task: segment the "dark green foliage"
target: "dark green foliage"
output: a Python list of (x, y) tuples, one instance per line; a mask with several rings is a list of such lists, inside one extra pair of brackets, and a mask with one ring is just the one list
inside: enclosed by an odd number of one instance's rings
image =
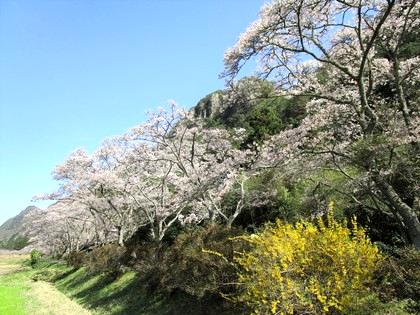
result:
[(199, 299), (219, 296), (220, 292), (228, 291), (232, 288), (226, 283), (231, 283), (236, 276), (233, 267), (220, 257), (204, 252), (208, 250), (218, 252), (229, 258), (233, 257), (233, 247), (229, 237), (238, 235), (244, 232), (238, 228), (231, 229), (217, 225), (209, 225), (205, 227), (188, 228), (178, 235), (172, 244), (166, 243), (161, 244), (148, 242), (142, 243), (138, 247), (127, 250), (126, 254), (131, 257), (125, 259), (139, 274), (142, 279), (147, 285), (150, 292), (162, 291), (171, 294), (181, 292)]
[(289, 99), (281, 97), (273, 97), (261, 101), (247, 113), (244, 113), (244, 115), (242, 119), (238, 119), (237, 126), (241, 126), (248, 131), (247, 143), (260, 142), (268, 136), (276, 134), (283, 130), (297, 126), (304, 115), (304, 108), (297, 98)]
[[(162, 303), (157, 314), (240, 314), (233, 305), (220, 296), (221, 292), (230, 293), (233, 287), (230, 283), (234, 282), (236, 274), (233, 266), (219, 256), (204, 251), (207, 250), (219, 252), (228, 257), (233, 258), (233, 244), (228, 237), (244, 234), (242, 230), (238, 228), (229, 229), (218, 225), (211, 225), (204, 227), (184, 228), (173, 241), (160, 243), (154, 242), (147, 238), (146, 230), (140, 230), (127, 244), (129, 248), (123, 248), (112, 245), (104, 245), (84, 254), (82, 261), (86, 267), (80, 269), (74, 273), (88, 271), (83, 281), (87, 281), (93, 277), (101, 276), (101, 280), (93, 287), (83, 291), (84, 300), (91, 300), (97, 291), (111, 285), (127, 275), (120, 272), (129, 269), (137, 272), (132, 282), (125, 288), (111, 292), (109, 301), (101, 300), (100, 303), (105, 305), (111, 302), (111, 297), (123, 301), (130, 308), (119, 314), (131, 314), (146, 313), (147, 308), (154, 309), (156, 302)], [(79, 254), (67, 255), (67, 260), (79, 262)], [(99, 307), (98, 301), (89, 306), (94, 308)]]
[(247, 135), (243, 145), (245, 146), (255, 142), (260, 143), (266, 138), (288, 128), (297, 126), (305, 114), (305, 110), (304, 106), (307, 101), (305, 97), (295, 97), (289, 98), (277, 96), (274, 84), (269, 81), (260, 79), (253, 77), (245, 77), (238, 82), (235, 86), (223, 91), (216, 91), (208, 95), (201, 100), (194, 109), (195, 116), (203, 118), (206, 120), (207, 127), (242, 128), (246, 129)]
[[(380, 177), (390, 183), (395, 191), (404, 203), (410, 207), (415, 209), (415, 200), (418, 193), (418, 179), (420, 176), (420, 170), (418, 156), (414, 147), (410, 145), (404, 145), (396, 146), (391, 143), (383, 136), (374, 135), (359, 141), (353, 146), (353, 154), (352, 167), (361, 173), (365, 172), (370, 169), (372, 173), (381, 173)], [(372, 239), (385, 244), (393, 246), (400, 246), (410, 244), (410, 240), (404, 223), (399, 215), (390, 206), (389, 201), (380, 194), (375, 186), (369, 187), (367, 184), (356, 187), (351, 191), (345, 191), (354, 198), (349, 199), (345, 205), (349, 213), (355, 214), (358, 218), (359, 222), (367, 228)]]
[[(356, 216), (357, 222), (365, 228), (369, 236), (372, 241), (378, 243), (379, 247), (386, 248), (390, 246), (402, 246), (409, 243), (406, 233), (402, 228), (394, 214), (382, 211), (379, 209), (374, 208), (375, 205), (368, 206), (368, 200), (366, 200), (366, 205), (361, 205), (349, 203), (345, 210), (346, 216), (349, 217)], [(364, 197), (368, 199), (369, 195)], [(363, 196), (361, 196), (361, 200), (363, 200)]]
[[(263, 225), (267, 222), (273, 222), (278, 218), (288, 222), (293, 222), (298, 218), (304, 215), (307, 211), (301, 208), (304, 200), (304, 186), (300, 183), (283, 180), (275, 170), (261, 172), (261, 173), (250, 178), (246, 184), (246, 188), (249, 193), (245, 208), (235, 221), (234, 225), (243, 227), (250, 230), (253, 230)], [(235, 196), (232, 192), (226, 201), (226, 207), (234, 207), (235, 201)]]
[(374, 315), (412, 315), (413, 313), (409, 311), (409, 304), (412, 302), (409, 300), (395, 301), (385, 302), (381, 301), (377, 294), (371, 294), (366, 296), (358, 298), (355, 303), (346, 308), (343, 313), (345, 314), (358, 315), (367, 315), (365, 314)]
[(42, 253), (39, 251), (35, 249), (33, 249), (30, 253), (30, 264), (34, 269), (41, 261), (42, 257)]
[(221, 254), (228, 259), (232, 259), (234, 250), (233, 245), (229, 238), (243, 233), (239, 228), (230, 229), (216, 225), (210, 225), (206, 227), (193, 229), (183, 233), (178, 236), (173, 245), (166, 250), (163, 256), (162, 271), (162, 276), (160, 280), (160, 286), (167, 292), (181, 291), (200, 299), (206, 296), (217, 296), (221, 292), (229, 292), (233, 288), (229, 284), (235, 281), (236, 276), (234, 267), (225, 260), (216, 255), (206, 252), (206, 250), (213, 251)]
[(388, 302), (396, 300), (411, 300), (408, 307), (412, 312), (417, 314), (420, 313), (420, 251), (413, 248), (401, 248), (393, 251), (380, 265), (375, 275), (376, 281), (375, 289), (381, 300)]
[(106, 272), (110, 273), (117, 274), (121, 271), (122, 260), (125, 254), (126, 249), (115, 244), (107, 244), (102, 246), (95, 248), (84, 256), (83, 260), (84, 260), (87, 268), (90, 272), (95, 273), (102, 273)]
[(253, 100), (254, 105), (250, 106), (237, 106), (229, 107), (218, 116), (215, 116), (213, 124), (223, 126), (229, 128), (246, 128), (247, 134), (245, 144), (256, 142), (259, 143), (266, 138), (288, 128), (296, 127), (304, 116), (304, 103), (302, 99), (294, 98), (287, 99), (287, 98), (275, 96), (269, 96), (271, 97)]
[(25, 247), (31, 243), (29, 243), (29, 239), (27, 236), (21, 235), (13, 235), (9, 240), (0, 242), (0, 248), (8, 249), (13, 250), (19, 250)]
[[(246, 187), (248, 193), (248, 197), (245, 208), (234, 223), (247, 229), (252, 230), (263, 225), (267, 222), (273, 222), (279, 218), (286, 222), (294, 222), (303, 218), (312, 218), (324, 214), (327, 210), (330, 201), (334, 201), (336, 207), (335, 216), (340, 220), (344, 218), (345, 214), (343, 210), (350, 204), (350, 198), (337, 191), (337, 187), (344, 187), (345, 181), (343, 174), (329, 170), (319, 171), (305, 174), (305, 178), (294, 178), (285, 176), (278, 170), (272, 169), (263, 171), (247, 180)], [(233, 207), (235, 203), (235, 196), (232, 192), (226, 202), (225, 208)]]
[(87, 254), (83, 252), (79, 252), (75, 251), (67, 254), (64, 258), (67, 263), (67, 265), (72, 267), (78, 269), (82, 267), (86, 261), (86, 258)]

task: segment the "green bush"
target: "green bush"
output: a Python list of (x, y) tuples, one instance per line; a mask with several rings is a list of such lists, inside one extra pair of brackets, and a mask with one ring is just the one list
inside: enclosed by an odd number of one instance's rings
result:
[(233, 244), (229, 241), (229, 237), (238, 235), (244, 232), (238, 228), (229, 229), (218, 225), (209, 225), (205, 227), (196, 227), (186, 229), (179, 234), (173, 242), (160, 244), (149, 242), (140, 242), (136, 248), (131, 248), (127, 253), (131, 258), (131, 265), (137, 272), (144, 283), (146, 283), (150, 292), (160, 291), (170, 294), (182, 293), (194, 298), (205, 299), (220, 298), (219, 292), (230, 292), (234, 287), (228, 283), (233, 283), (236, 276), (233, 266), (211, 252), (219, 252), (228, 257), (233, 258)]
[(375, 275), (376, 284), (375, 288), (380, 298), (385, 302), (391, 302), (397, 300), (412, 300), (408, 305), (408, 309), (414, 313), (420, 313), (420, 251), (413, 248), (402, 248), (396, 250), (383, 261), (380, 264)]
[(414, 314), (407, 310), (409, 305), (412, 301), (408, 300), (396, 301), (391, 301), (387, 303), (380, 300), (377, 294), (369, 294), (369, 295), (355, 299), (351, 305), (349, 305), (343, 310), (342, 314), (360, 315), (364, 315), (368, 314), (373, 315), (407, 315)]
[(87, 268), (91, 273), (101, 273), (105, 272), (110, 273), (119, 273), (121, 269), (122, 263), (121, 263), (125, 254), (126, 249), (115, 244), (108, 244), (96, 248), (87, 254), (84, 260)]
[(165, 251), (162, 263), (160, 285), (163, 289), (169, 292), (179, 290), (199, 298), (203, 298), (204, 296), (217, 295), (221, 292), (229, 292), (234, 288), (231, 284), (236, 277), (235, 268), (225, 260), (212, 254), (214, 252), (220, 253), (229, 259), (233, 257), (234, 248), (232, 242), (229, 241), (229, 237), (241, 234), (243, 232), (239, 228), (231, 229), (215, 225), (210, 225), (206, 227), (201, 227), (187, 231), (179, 235), (172, 246)]
[(86, 254), (82, 252), (79, 252), (76, 251), (68, 253), (65, 257), (65, 260), (68, 266), (70, 266), (77, 269), (81, 268), (84, 264), (86, 259)]
[(33, 249), (30, 253), (30, 264), (33, 268), (41, 262), (42, 257), (42, 253), (39, 251), (35, 249)]

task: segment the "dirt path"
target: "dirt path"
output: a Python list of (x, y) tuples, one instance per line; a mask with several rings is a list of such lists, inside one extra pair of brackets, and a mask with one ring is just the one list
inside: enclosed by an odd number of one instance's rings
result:
[(90, 312), (60, 292), (52, 285), (43, 281), (34, 281), (30, 279), (30, 269), (21, 267), (22, 262), (26, 256), (4, 251), (0, 253), (0, 314), (5, 315), (90, 315)]

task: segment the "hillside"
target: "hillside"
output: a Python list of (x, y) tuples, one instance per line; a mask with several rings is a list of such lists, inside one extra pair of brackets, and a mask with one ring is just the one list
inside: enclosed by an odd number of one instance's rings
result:
[(12, 238), (19, 236), (23, 236), (27, 234), (26, 227), (30, 225), (30, 222), (34, 216), (42, 212), (42, 210), (34, 206), (28, 206), (24, 210), (14, 217), (8, 220), (0, 226), (0, 241), (6, 242)]

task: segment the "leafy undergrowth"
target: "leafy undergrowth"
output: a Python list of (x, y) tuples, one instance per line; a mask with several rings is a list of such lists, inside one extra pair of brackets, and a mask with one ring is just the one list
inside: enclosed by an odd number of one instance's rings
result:
[(110, 274), (93, 274), (88, 272), (85, 268), (75, 269), (68, 267), (62, 263), (55, 263), (38, 267), (37, 273), (33, 275), (33, 279), (37, 279), (51, 282), (62, 292), (89, 310), (94, 314), (137, 314), (147, 315), (208, 314), (233, 315), (241, 312), (228, 311), (222, 308), (224, 301), (219, 296), (200, 300), (180, 292), (175, 292), (171, 294), (152, 292), (147, 284), (146, 280), (143, 281), (135, 272), (129, 271), (121, 275), (117, 276)]

